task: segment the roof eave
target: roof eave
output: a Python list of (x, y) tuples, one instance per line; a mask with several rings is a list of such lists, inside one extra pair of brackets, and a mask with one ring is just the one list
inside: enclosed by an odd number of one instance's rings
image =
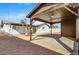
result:
[(42, 3), (38, 3), (34, 9), (33, 7), (33, 10), (25, 17), (29, 18), (33, 15), (40, 6)]

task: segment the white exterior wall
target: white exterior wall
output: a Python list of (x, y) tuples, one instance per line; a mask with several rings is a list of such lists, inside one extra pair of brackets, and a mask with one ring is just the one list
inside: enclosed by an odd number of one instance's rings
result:
[(1, 30), (7, 33), (14, 35), (20, 35), (21, 33), (25, 33), (27, 30), (27, 28), (19, 29), (13, 29), (13, 26), (9, 24), (4, 24), (3, 28)]
[(21, 34), (20, 33), (13, 29), (12, 30), (12, 26), (8, 24), (4, 24), (3, 28), (1, 29), (5, 32), (13, 35), (17, 34)]
[[(44, 25), (40, 27), (39, 27), (36, 32), (37, 33), (46, 33), (50, 32), (50, 30), (48, 26)], [(43, 28), (44, 26), (44, 30)]]
[[(43, 26), (39, 27), (36, 32), (37, 33), (50, 33), (51, 30), (47, 25), (43, 25)], [(52, 32), (61, 32), (61, 29), (59, 27), (58, 29), (52, 28)], [(44, 30), (43, 28), (44, 27)]]
[(60, 28), (56, 29), (54, 29), (53, 27), (52, 32), (61, 32), (61, 29)]

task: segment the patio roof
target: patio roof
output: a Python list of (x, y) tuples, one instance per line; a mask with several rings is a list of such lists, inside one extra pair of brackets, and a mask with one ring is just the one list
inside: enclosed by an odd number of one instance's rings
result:
[[(76, 14), (75, 12), (76, 8), (74, 8), (73, 5), (73, 4), (69, 4), (65, 3), (67, 4), (63, 3), (54, 3), (50, 4), (48, 3), (44, 3), (42, 4), (37, 4), (37, 5), (32, 11), (32, 13), (31, 11), (27, 17), (31, 18), (32, 19), (41, 21), (49, 23), (54, 23), (61, 22), (63, 18), (65, 18), (72, 15), (73, 14), (77, 15)], [(74, 6), (76, 7), (77, 6), (78, 7), (77, 3), (76, 5), (75, 3)], [(71, 10), (66, 9), (69, 8)], [(71, 8), (71, 6), (72, 6), (72, 7)]]
[(38, 4), (29, 14), (27, 17), (30, 18), (30, 40), (32, 40), (32, 21), (35, 20), (47, 23), (51, 24), (50, 25), (50, 30), (51, 28), (50, 33), (52, 36), (52, 24), (55, 23), (61, 23), (61, 37), (62, 35), (65, 36), (70, 36), (75, 38), (76, 37), (75, 33), (76, 35), (75, 29), (76, 31), (75, 27), (76, 29), (75, 23), (76, 25), (76, 17), (79, 17), (78, 11), (79, 5), (79, 4), (75, 3), (77, 4), (73, 3), (75, 4), (69, 3), (41, 3), (43, 4)]

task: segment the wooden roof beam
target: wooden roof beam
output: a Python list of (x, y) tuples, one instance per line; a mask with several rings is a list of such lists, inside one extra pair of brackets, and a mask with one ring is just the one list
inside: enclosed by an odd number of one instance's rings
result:
[(54, 11), (58, 9), (66, 6), (70, 4), (65, 3), (67, 4), (61, 4), (54, 7), (52, 7), (39, 13), (38, 14), (34, 14), (31, 18), (35, 18), (38, 17), (44, 13), (46, 14), (50, 12)]
[(79, 17), (79, 14), (78, 14), (69, 8), (65, 6), (64, 8), (70, 12), (78, 17)]
[(54, 22), (49, 22), (42, 19), (36, 18), (33, 20), (37, 20), (43, 22), (51, 24), (49, 23), (53, 24), (56, 23), (60, 23), (62, 21)]
[(38, 18), (34, 18), (34, 20), (41, 21), (42, 22), (51, 23), (51, 22)]

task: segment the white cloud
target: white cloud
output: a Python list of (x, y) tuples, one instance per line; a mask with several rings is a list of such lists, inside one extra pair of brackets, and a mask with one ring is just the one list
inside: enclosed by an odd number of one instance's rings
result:
[(10, 15), (2, 17), (4, 18), (7, 19), (5, 18), (12, 19), (24, 19), (26, 16), (26, 14), (23, 13), (16, 15), (10, 14), (12, 15)]
[(10, 14), (12, 15), (4, 16), (1, 18), (0, 19), (4, 21), (9, 21), (16, 22), (20, 22), (20, 20), (24, 20), (26, 18), (26, 14), (25, 13), (21, 13), (17, 15)]
[(32, 3), (18, 3), (18, 5), (30, 5)]

